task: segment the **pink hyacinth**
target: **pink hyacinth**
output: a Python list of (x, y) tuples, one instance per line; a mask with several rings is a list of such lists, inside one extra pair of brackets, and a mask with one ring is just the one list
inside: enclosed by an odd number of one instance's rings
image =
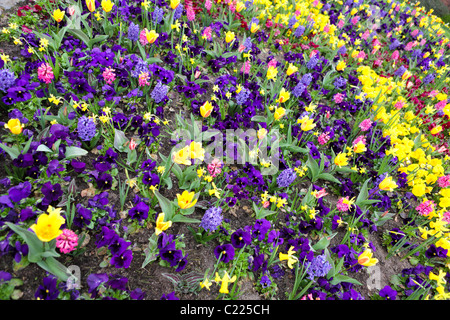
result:
[(412, 31), (411, 34), (412, 37), (416, 37), (418, 35), (419, 31), (419, 29), (416, 29)]
[(333, 98), (335, 102), (336, 103), (338, 104), (343, 102), (344, 98), (344, 95), (342, 93), (338, 93), (334, 95)]
[(446, 176), (439, 177), (437, 181), (439, 186), (439, 187), (443, 188), (447, 188), (446, 187), (450, 186), (450, 175), (446, 175)]
[(391, 58), (391, 59), (395, 61), (398, 60), (399, 56), (399, 52), (400, 51), (396, 50), (392, 53)]
[(241, 69), (241, 73), (242, 72), (245, 74), (249, 74), (251, 68), (251, 64), (250, 64), (249, 60), (246, 60)]
[(447, 100), (443, 100), (439, 102), (435, 105), (435, 108), (438, 110), (443, 110), (447, 104)]
[(450, 223), (450, 212), (445, 212), (443, 215), (442, 221), (446, 222), (447, 224)]
[(368, 36), (369, 38), (370, 33), (370, 32), (371, 31), (367, 30), (362, 34), (361, 38), (364, 40), (367, 40)]
[(205, 28), (202, 35), (204, 37), (208, 40), (211, 40), (212, 36), (212, 28), (208, 26), (208, 27)]
[(52, 68), (48, 63), (44, 63), (39, 67), (38, 68), (38, 79), (42, 81), (47, 84), (51, 83), (52, 79), (53, 81), (54, 76)]
[(363, 135), (361, 135), (356, 138), (355, 139), (352, 144), (354, 146), (359, 143), (362, 142), (364, 144), (366, 144), (366, 137)]
[(318, 137), (318, 141), (320, 145), (324, 145), (325, 144), (329, 141), (330, 137), (328, 133), (329, 132), (327, 132), (320, 134)]
[(345, 26), (345, 21), (343, 20), (339, 20), (338, 24), (338, 28), (340, 29), (343, 28), (344, 24)]
[(211, 0), (206, 0), (205, 3), (205, 8), (209, 11), (211, 10), (212, 4)]
[(276, 59), (271, 59), (268, 64), (268, 67), (276, 67), (278, 62), (277, 61)]
[(338, 210), (339, 211), (343, 212), (347, 212), (350, 208), (347, 202), (348, 201), (348, 197), (344, 197), (346, 198), (340, 198), (337, 203), (336, 206)]
[(58, 247), (60, 251), (66, 254), (74, 250), (78, 245), (78, 235), (74, 232), (71, 230), (67, 229), (63, 229), (62, 234), (56, 238), (56, 247)]
[(139, 37), (139, 41), (143, 47), (144, 46), (147, 44), (148, 44), (147, 36), (146, 35), (148, 31), (145, 27), (140, 33)]
[(141, 72), (141, 74), (139, 76), (139, 85), (142, 86), (146, 86), (150, 85), (149, 78), (149, 73), (147, 72)]
[(367, 119), (363, 120), (359, 125), (359, 129), (360, 127), (361, 131), (365, 132), (365, 131), (369, 130), (372, 125), (372, 121), (370, 119)]
[(222, 163), (219, 158), (215, 158), (207, 167), (209, 173), (212, 177), (216, 177), (217, 175), (221, 173), (223, 164)]
[(415, 209), (423, 216), (425, 216), (429, 214), (434, 211), (435, 204), (432, 200), (428, 200), (418, 205)]
[(111, 68), (105, 68), (105, 69), (102, 74), (103, 77), (106, 83), (110, 85), (116, 78), (116, 74), (114, 72), (115, 70)]
[(358, 16), (356, 16), (352, 18), (351, 21), (352, 24), (355, 25), (359, 22), (359, 18), (361, 17)]
[(195, 12), (192, 7), (192, 5), (188, 5), (190, 6), (186, 6), (186, 14), (189, 22), (190, 21), (194, 21), (195, 19)]

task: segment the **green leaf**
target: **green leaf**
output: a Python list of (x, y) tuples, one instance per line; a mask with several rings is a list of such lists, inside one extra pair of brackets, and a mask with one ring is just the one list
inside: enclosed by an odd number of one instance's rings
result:
[(47, 152), (51, 153), (54, 151), (52, 150), (45, 145), (42, 144), (38, 146), (36, 150), (37, 151)]
[(338, 233), (335, 233), (329, 236), (325, 236), (319, 240), (316, 244), (312, 246), (313, 250), (318, 251), (320, 251), (326, 249), (329, 245), (331, 241), (336, 235)]
[(173, 222), (193, 223), (199, 223), (202, 221), (197, 219), (187, 217), (181, 214), (177, 214), (170, 220)]
[(14, 147), (9, 147), (1, 143), (0, 144), (0, 148), (1, 148), (6, 152), (8, 153), (12, 160), (16, 159), (19, 155), (20, 153), (18, 149)]
[(326, 180), (337, 183), (338, 184), (342, 184), (339, 180), (329, 173), (322, 173), (318, 175), (317, 174), (316, 179), (321, 179)]
[(121, 152), (123, 152), (125, 147), (124, 146), (127, 141), (128, 143), (128, 138), (126, 137), (124, 132), (120, 130), (116, 129), (115, 131), (114, 142), (114, 148)]
[(65, 157), (67, 159), (75, 158), (77, 157), (84, 156), (89, 152), (86, 150), (78, 147), (72, 146), (66, 148)]
[(360, 203), (365, 200), (367, 200), (369, 195), (368, 192), (368, 184), (371, 179), (370, 178), (366, 180), (361, 188), (360, 192), (355, 202), (356, 205), (360, 206)]
[(350, 277), (343, 275), (336, 275), (330, 282), (330, 284), (335, 285), (340, 284), (338, 283), (345, 282), (352, 283), (358, 285), (362, 285), (360, 282)]
[(266, 122), (267, 120), (268, 119), (264, 116), (253, 116), (251, 119), (251, 121), (258, 122)]
[(166, 221), (171, 220), (174, 214), (174, 207), (172, 203), (166, 198), (162, 195), (160, 194), (158, 190), (155, 190), (154, 193), (156, 196), (159, 202), (159, 204), (163, 213), (165, 214), (165, 219)]
[(38, 261), (37, 263), (40, 267), (58, 277), (61, 280), (66, 282), (69, 277), (67, 270), (68, 269), (53, 257), (49, 257), (44, 260)]
[(44, 251), (43, 243), (37, 237), (35, 233), (9, 222), (5, 222), (5, 224), (22, 238), (27, 244), (29, 248), (28, 258), (29, 262), (35, 263), (42, 259), (42, 255)]

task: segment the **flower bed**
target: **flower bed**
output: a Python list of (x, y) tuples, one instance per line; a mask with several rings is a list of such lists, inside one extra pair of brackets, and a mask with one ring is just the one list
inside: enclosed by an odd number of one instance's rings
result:
[(0, 55), (0, 94), (3, 116), (0, 150), (5, 163), (0, 169), (0, 199), (1, 299), (86, 299), (313, 300), (448, 300), (450, 196), (449, 148), (450, 108), (448, 93), (448, 30), (441, 20), (416, 4), (390, 1), (244, 1), (152, 0), (138, 1), (110, 0), (57, 1), (40, 0), (19, 8), (2, 30), (1, 41), (16, 46)]

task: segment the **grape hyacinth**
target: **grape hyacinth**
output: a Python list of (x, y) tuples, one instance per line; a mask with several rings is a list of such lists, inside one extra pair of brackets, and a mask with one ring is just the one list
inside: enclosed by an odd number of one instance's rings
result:
[(85, 116), (83, 116), (79, 118), (77, 127), (78, 133), (79, 138), (84, 141), (88, 141), (92, 139), (95, 136), (96, 132), (96, 126), (94, 120)]
[(212, 232), (216, 231), (222, 222), (223, 218), (222, 213), (222, 208), (218, 207), (210, 207), (205, 213), (199, 226), (208, 231)]

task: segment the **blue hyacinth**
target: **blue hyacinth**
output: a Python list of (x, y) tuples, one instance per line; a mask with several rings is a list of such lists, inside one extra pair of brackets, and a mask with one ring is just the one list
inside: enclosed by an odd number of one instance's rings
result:
[(216, 231), (221, 224), (223, 219), (222, 212), (222, 208), (218, 207), (212, 207), (207, 210), (206, 211), (203, 217), (199, 226), (208, 231), (212, 232)]
[(322, 277), (326, 276), (331, 269), (332, 268), (331, 264), (327, 261), (325, 255), (320, 255), (316, 257), (314, 257), (312, 261), (307, 263), (306, 265), (307, 271), (308, 276), (310, 280), (314, 280), (315, 277)]
[(96, 132), (96, 126), (94, 120), (85, 116), (79, 117), (77, 129), (79, 138), (84, 141), (88, 141), (92, 139), (95, 136)]
[(15, 74), (11, 71), (8, 69), (0, 69), (0, 90), (3, 90), (1, 91), (6, 92), (9, 88), (13, 86), (16, 79)]
[(137, 41), (139, 40), (140, 30), (139, 25), (138, 25), (133, 22), (131, 22), (128, 29), (128, 36), (127, 36), (129, 40), (133, 41)]
[(283, 170), (277, 178), (277, 181), (278, 187), (283, 188), (287, 187), (295, 180), (297, 176), (295, 171), (291, 168), (289, 168), (284, 170)]

